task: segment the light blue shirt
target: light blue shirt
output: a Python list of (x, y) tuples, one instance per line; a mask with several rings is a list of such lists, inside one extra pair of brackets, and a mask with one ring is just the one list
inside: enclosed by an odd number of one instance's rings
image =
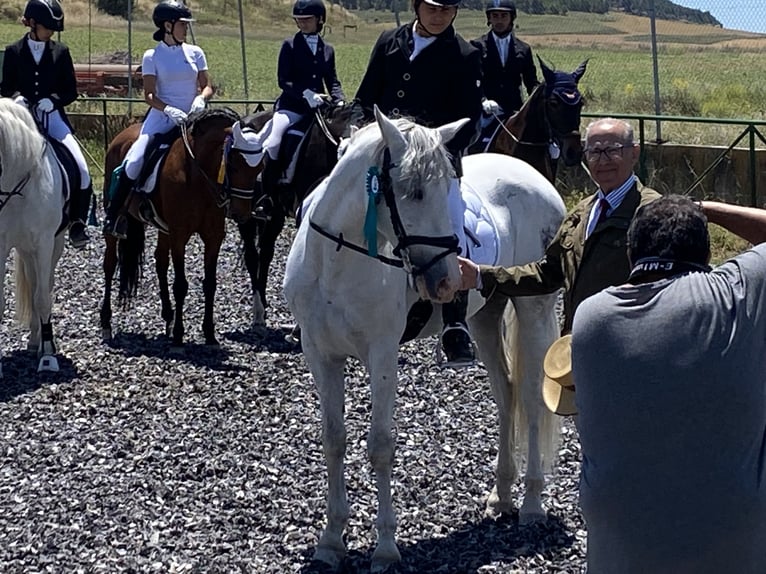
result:
[(607, 217), (620, 205), (629, 191), (637, 181), (637, 177), (632, 173), (631, 176), (618, 188), (605, 195), (600, 188), (597, 192), (597, 198), (590, 212), (585, 237), (587, 239), (595, 228), (601, 214), (601, 199), (605, 199), (609, 204), (609, 208), (607, 212)]

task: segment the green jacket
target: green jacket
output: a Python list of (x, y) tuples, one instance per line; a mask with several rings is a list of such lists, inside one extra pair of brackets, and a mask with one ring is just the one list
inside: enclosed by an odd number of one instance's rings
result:
[(627, 230), (638, 207), (652, 201), (660, 196), (655, 190), (643, 186), (639, 181), (627, 194), (617, 209), (595, 228), (586, 241), (585, 235), (589, 214), (597, 198), (595, 194), (581, 201), (565, 218), (542, 259), (536, 262), (507, 268), (481, 265), (482, 295), (487, 298), (499, 294), (509, 297), (538, 295), (552, 293), (564, 287), (564, 320), (563, 333), (571, 332), (575, 309), (583, 300), (607, 287), (625, 283), (629, 276), (630, 268), (627, 252)]

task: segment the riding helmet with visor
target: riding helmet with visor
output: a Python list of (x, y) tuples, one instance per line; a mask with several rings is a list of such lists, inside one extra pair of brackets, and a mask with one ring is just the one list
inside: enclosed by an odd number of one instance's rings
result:
[(500, 12), (506, 12), (510, 13), (512, 20), (515, 20), (517, 15), (517, 11), (514, 3), (509, 0), (490, 0), (486, 5), (485, 12), (488, 18), (490, 13), (494, 11)]
[(154, 39), (160, 42), (164, 37), (164, 22), (174, 23), (179, 21), (184, 22), (193, 22), (192, 13), (190, 9), (182, 2), (178, 0), (162, 0), (154, 9), (152, 18), (155, 25), (158, 29), (154, 34)]
[(64, 15), (63, 10), (58, 0), (29, 0), (24, 11), (24, 18), (27, 20), (33, 19), (38, 24), (50, 30), (59, 32), (64, 31)]

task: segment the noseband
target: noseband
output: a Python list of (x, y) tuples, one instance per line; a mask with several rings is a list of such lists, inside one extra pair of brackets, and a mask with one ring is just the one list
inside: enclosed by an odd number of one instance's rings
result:
[[(343, 246), (359, 253), (373, 257), (386, 264), (404, 269), (413, 279), (425, 273), (438, 262), (452, 253), (460, 253), (457, 235), (441, 236), (433, 237), (408, 234), (400, 217), (389, 170), (397, 166), (391, 162), (390, 150), (386, 147), (384, 151), (382, 169), (379, 175), (379, 193), (374, 193), (374, 202), (370, 209), (374, 209), (382, 195), (389, 210), (391, 221), (397, 239), (397, 243), (392, 252), (398, 259), (391, 258), (375, 253), (371, 253), (368, 249), (347, 241), (343, 237), (342, 233), (336, 236), (326, 231), (320, 226), (309, 219), (310, 226), (321, 235), (337, 243), (336, 251), (340, 251)], [(441, 252), (434, 256), (425, 264), (419, 267), (412, 264), (409, 255), (409, 248), (415, 245), (443, 248)]]

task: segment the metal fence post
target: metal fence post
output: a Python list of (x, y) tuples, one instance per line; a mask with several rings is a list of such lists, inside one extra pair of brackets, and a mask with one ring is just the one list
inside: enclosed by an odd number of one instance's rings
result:
[(749, 139), (749, 176), (751, 192), (751, 207), (757, 207), (757, 192), (756, 169), (755, 140), (755, 126), (751, 124), (748, 125)]
[(639, 138), (640, 150), (638, 176), (642, 183), (646, 183), (647, 175), (646, 161), (647, 155), (645, 144), (645, 123), (643, 118), (639, 118)]

